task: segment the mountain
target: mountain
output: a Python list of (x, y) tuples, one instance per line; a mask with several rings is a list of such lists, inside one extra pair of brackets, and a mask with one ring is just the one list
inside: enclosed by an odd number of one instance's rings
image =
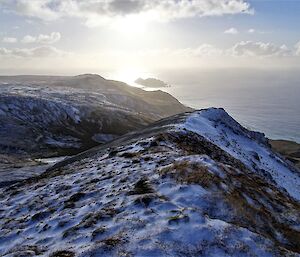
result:
[(9, 187), (0, 189), (0, 255), (9, 256), (170, 256), (300, 256), (300, 175), (297, 169), (273, 151), (263, 134), (247, 130), (234, 120), (222, 109), (211, 108), (189, 113), (180, 114), (161, 120), (135, 132), (131, 132), (111, 142), (101, 145), (56, 164), (41, 175)]
[(144, 126), (156, 120), (178, 113), (190, 110), (170, 95), (161, 91), (149, 92), (129, 86), (122, 82), (107, 80), (98, 75), (87, 74), (71, 77), (31, 76), (0, 76), (0, 154), (5, 154), (13, 158), (14, 154), (18, 158), (22, 155), (32, 157), (46, 157), (60, 155), (68, 155), (80, 152), (101, 143), (109, 141), (116, 137)]

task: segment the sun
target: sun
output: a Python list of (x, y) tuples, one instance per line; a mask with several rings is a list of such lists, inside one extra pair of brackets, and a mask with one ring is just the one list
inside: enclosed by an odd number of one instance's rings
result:
[(116, 80), (122, 81), (130, 85), (137, 86), (134, 81), (138, 78), (140, 77), (144, 77), (143, 78), (151, 76), (151, 73), (144, 70), (132, 67), (128, 68), (122, 68), (113, 73), (111, 77)]

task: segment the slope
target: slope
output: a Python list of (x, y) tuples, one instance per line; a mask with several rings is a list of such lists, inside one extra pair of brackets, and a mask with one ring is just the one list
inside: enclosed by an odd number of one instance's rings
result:
[[(209, 109), (178, 115), (159, 121), (144, 129), (127, 134), (112, 142), (95, 148), (56, 165), (40, 176), (1, 190), (0, 215), (0, 232), (3, 236), (0, 240), (0, 254), (7, 256), (19, 255), (64, 256), (283, 256), (299, 256), (300, 250), (299, 212), (300, 180), (298, 171), (271, 150), (262, 134), (246, 130), (235, 121), (222, 109)], [(294, 188), (289, 185), (293, 181)]]

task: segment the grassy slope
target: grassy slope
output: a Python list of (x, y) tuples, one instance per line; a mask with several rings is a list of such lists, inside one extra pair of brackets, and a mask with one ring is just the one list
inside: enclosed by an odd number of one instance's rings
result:
[(271, 140), (269, 141), (273, 149), (281, 154), (285, 157), (290, 161), (294, 163), (299, 169), (300, 167), (300, 144), (297, 143), (292, 141), (282, 140)]

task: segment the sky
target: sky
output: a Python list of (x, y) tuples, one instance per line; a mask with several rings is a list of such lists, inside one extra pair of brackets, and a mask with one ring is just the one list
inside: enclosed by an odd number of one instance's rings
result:
[(226, 68), (263, 69), (300, 69), (300, 0), (84, 0), (0, 0), (0, 74), (68, 74), (88, 73), (111, 74), (115, 78), (128, 82), (139, 76), (149, 76), (160, 70), (196, 69), (200, 70)]

